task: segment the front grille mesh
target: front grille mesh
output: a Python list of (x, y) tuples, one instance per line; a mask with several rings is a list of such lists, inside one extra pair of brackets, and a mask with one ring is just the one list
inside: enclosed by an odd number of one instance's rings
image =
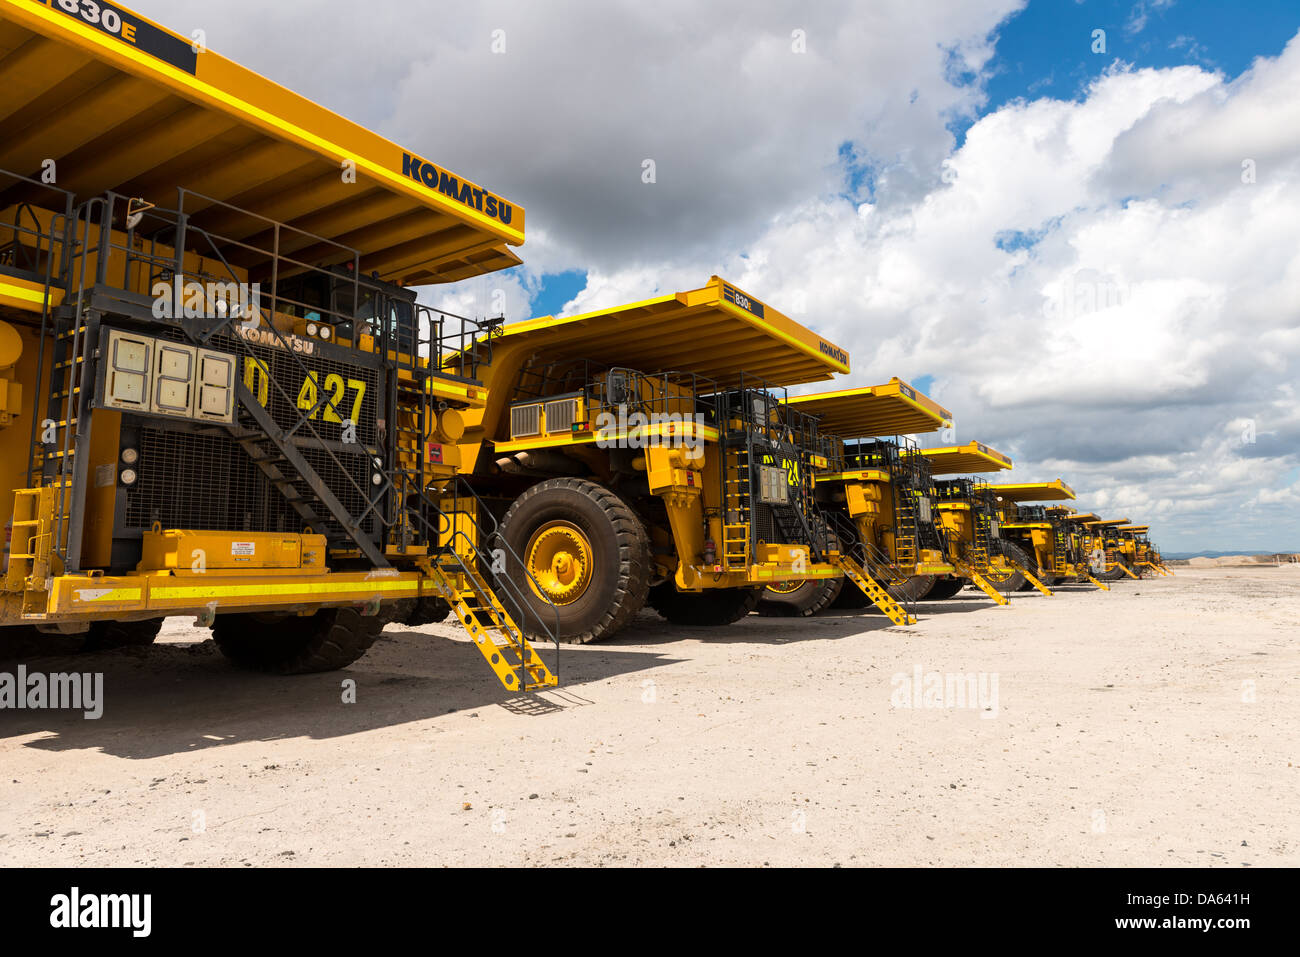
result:
[[(218, 435), (204, 435), (174, 430), (141, 428), (138, 481), (127, 489), (125, 527), (134, 530), (147, 530), (157, 521), (165, 528), (298, 533), (303, 528), (303, 519), (233, 439)], [(324, 450), (304, 448), (299, 451), (353, 517), (365, 511), (368, 500), (341, 471)], [(339, 456), (347, 470), (361, 490), (370, 490), (370, 469), (366, 456)], [(335, 536), (339, 531), (322, 505), (312, 506), (323, 522), (316, 532)], [(380, 522), (372, 513), (361, 526), (374, 535)]]

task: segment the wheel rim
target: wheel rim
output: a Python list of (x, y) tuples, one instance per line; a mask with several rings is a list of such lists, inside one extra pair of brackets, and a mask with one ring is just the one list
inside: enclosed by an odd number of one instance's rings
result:
[(773, 582), (767, 586), (767, 590), (775, 594), (782, 595), (789, 595), (794, 593), (804, 586), (805, 582), (802, 580), (788, 580), (790, 581)]
[(1015, 572), (1010, 566), (1006, 565), (1004, 560), (999, 556), (993, 558), (990, 562), (989, 566), (983, 574), (986, 579), (994, 584), (1003, 584), (1010, 580), (1014, 576)]
[(586, 592), (591, 580), (593, 561), (593, 551), (587, 536), (576, 526), (568, 522), (554, 521), (541, 526), (532, 536), (528, 544), (526, 555), (527, 569), (531, 577), (529, 585), (535, 593), (557, 605), (566, 605), (576, 601)]

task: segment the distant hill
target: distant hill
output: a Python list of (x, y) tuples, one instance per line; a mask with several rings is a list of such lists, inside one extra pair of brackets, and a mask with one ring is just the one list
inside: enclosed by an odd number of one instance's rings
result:
[(1284, 549), (1273, 551), (1262, 551), (1258, 549), (1238, 549), (1240, 550), (1216, 551), (1201, 551), (1193, 553), (1184, 553), (1164, 552), (1163, 557), (1167, 559), (1184, 560), (1195, 558), (1216, 558), (1232, 556), (1287, 555), (1295, 553), (1296, 549)]

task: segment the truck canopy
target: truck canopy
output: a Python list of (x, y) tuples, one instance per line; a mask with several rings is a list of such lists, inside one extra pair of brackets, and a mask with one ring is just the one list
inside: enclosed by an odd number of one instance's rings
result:
[(1127, 525), (1123, 526), (1119, 526), (1117, 530), (1122, 532), (1141, 533), (1148, 532), (1151, 527), (1147, 525)]
[[(119, 5), (42, 3), (31, 0), (0, 0), (0, 169), (38, 180), (54, 161), (58, 185), (83, 200), (111, 191), (169, 208), (177, 204), (177, 187), (190, 191), (183, 206), (193, 225), (222, 236), (233, 261), (242, 241), (263, 245), (271, 225), (220, 205), (228, 204), (303, 231), (279, 237), (282, 252), (319, 266), (352, 261), (338, 247), (360, 251), (362, 273), (405, 285), (453, 281), (516, 265), (520, 259), (506, 247), (524, 243), (524, 209), (205, 48)], [(31, 183), (0, 176), (0, 211), (39, 200), (40, 188)]]
[(972, 474), (1004, 470), (1012, 468), (1012, 462), (1009, 457), (981, 443), (973, 441), (966, 445), (945, 447), (921, 450), (930, 462), (931, 474), (936, 476)]
[(1129, 524), (1131, 520), (1127, 518), (1110, 520), (1098, 521), (1086, 523), (1091, 527), (1100, 528), (1113, 527), (1117, 527)]
[(829, 379), (836, 374), (850, 371), (847, 352), (715, 275), (701, 288), (565, 318), (544, 317), (506, 325), (491, 342), (494, 366), (502, 365), (506, 354), (534, 356), (546, 361), (589, 360), (608, 366), (622, 366), (646, 372), (678, 372), (702, 376), (726, 387), (782, 387)]
[(991, 484), (987, 487), (1003, 500), (1011, 502), (1038, 502), (1074, 500), (1076, 496), (1073, 490), (1060, 479), (1043, 483), (1025, 483)]
[(798, 411), (817, 416), (821, 430), (846, 439), (933, 432), (948, 426), (952, 418), (952, 414), (933, 400), (895, 376), (883, 385), (839, 390), (793, 397), (787, 403)]

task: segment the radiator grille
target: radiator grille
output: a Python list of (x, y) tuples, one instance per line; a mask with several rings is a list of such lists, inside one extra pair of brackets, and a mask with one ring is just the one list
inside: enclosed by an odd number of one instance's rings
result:
[[(267, 493), (282, 499), (258, 469), (232, 440), (223, 436), (206, 436), (177, 431), (142, 428), (137, 482), (127, 489), (126, 524), (130, 529), (146, 529), (159, 521), (164, 528), (191, 528), (238, 531), (286, 531), (286, 527), (278, 524), (281, 508)], [(295, 514), (292, 528), (301, 523)]]
[(568, 399), (552, 401), (545, 404), (545, 418), (547, 433), (568, 432), (577, 420), (578, 402), (577, 397)]
[(540, 435), (540, 426), (541, 404), (530, 404), (528, 405), (515, 406), (511, 408), (511, 435), (513, 439)]
[[(228, 531), (263, 531), (296, 533), (302, 529), (303, 520), (274, 485), (231, 437), (202, 435), (182, 431), (142, 428), (140, 434), (139, 480), (126, 491), (125, 527), (134, 530), (148, 529), (157, 521), (165, 528), (188, 528)], [(304, 448), (299, 451), (352, 516), (360, 515), (369, 501), (347, 478), (325, 450)], [(361, 489), (370, 492), (370, 467), (365, 455), (339, 456), (345, 469)], [(315, 531), (328, 535), (339, 532), (322, 505), (313, 506), (323, 523)], [(361, 525), (366, 531), (376, 535), (380, 520), (372, 513)]]

